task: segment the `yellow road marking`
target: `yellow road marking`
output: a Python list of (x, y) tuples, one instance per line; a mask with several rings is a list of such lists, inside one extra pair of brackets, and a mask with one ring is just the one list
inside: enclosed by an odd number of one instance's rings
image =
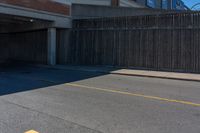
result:
[(39, 132), (32, 130), (28, 131), (24, 132), (26, 133), (39, 133)]
[(200, 107), (200, 104), (198, 103), (194, 103), (192, 102), (179, 100), (171, 99), (164, 98), (153, 96), (141, 94), (133, 93), (120, 91), (111, 89), (105, 89), (96, 87), (92, 87), (83, 85), (70, 83), (66, 83), (66, 85), (76, 87), (80, 87), (89, 89), (101, 91), (115, 93), (126, 95), (133, 96), (142, 97), (144, 98), (156, 100), (169, 102), (173, 103), (177, 103), (182, 104), (195, 106)]

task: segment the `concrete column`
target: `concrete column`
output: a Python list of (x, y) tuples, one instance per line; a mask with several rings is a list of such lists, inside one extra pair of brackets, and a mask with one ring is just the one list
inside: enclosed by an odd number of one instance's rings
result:
[(48, 65), (56, 65), (56, 28), (48, 28), (48, 54), (47, 52), (48, 56), (47, 54), (48, 58), (47, 61)]

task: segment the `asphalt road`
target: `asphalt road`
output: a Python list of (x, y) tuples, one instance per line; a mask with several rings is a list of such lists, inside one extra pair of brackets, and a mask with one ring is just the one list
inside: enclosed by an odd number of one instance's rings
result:
[(200, 82), (195, 82), (161, 79), (113, 75), (104, 75), (100, 73), (77, 71), (73, 71), (28, 67), (14, 67), (16, 68), (0, 69), (0, 133), (24, 133), (27, 131), (31, 133), (32, 130), (42, 133), (200, 133)]

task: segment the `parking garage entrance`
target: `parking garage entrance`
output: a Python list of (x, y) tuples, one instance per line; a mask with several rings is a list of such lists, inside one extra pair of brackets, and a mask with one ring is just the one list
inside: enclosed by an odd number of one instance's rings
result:
[(48, 32), (47, 28), (51, 25), (51, 22), (22, 17), (14, 16), (10, 15), (0, 14), (0, 62), (1, 64), (13, 62), (25, 62), (30, 63), (47, 64), (48, 62)]

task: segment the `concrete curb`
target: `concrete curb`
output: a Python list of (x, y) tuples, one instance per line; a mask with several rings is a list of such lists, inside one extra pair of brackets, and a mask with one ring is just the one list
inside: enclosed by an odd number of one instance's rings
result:
[(141, 77), (154, 78), (165, 79), (178, 80), (185, 81), (189, 81), (200, 82), (200, 80), (196, 79), (184, 79), (180, 78), (168, 77), (156, 76), (150, 75), (146, 75), (132, 74), (120, 73), (110, 72), (109, 74), (121, 75), (128, 76), (134, 76)]
[[(140, 74), (126, 73), (113, 71), (103, 70), (94, 69), (84, 68), (85, 67), (81, 68), (81, 66), (76, 67), (78, 68), (73, 67), (72, 69), (72, 66), (68, 67), (69, 66), (54, 66), (40, 65), (36, 65), (36, 67), (42, 67), (50, 69), (65, 70), (71, 70), (76, 71), (76, 70), (80, 71), (93, 72), (97, 73), (110, 74), (118, 75), (131, 76), (143, 77), (152, 78), (167, 79), (176, 80), (189, 81), (200, 82), (200, 79), (190, 78), (179, 78), (171, 76), (163, 76), (153, 75), (151, 74), (152, 75), (145, 74), (147, 75), (143, 74)], [(182, 74), (189, 74), (187, 73), (181, 73)], [(177, 74), (181, 74), (179, 73), (177, 73)], [(169, 73), (171, 73), (170, 71)]]

